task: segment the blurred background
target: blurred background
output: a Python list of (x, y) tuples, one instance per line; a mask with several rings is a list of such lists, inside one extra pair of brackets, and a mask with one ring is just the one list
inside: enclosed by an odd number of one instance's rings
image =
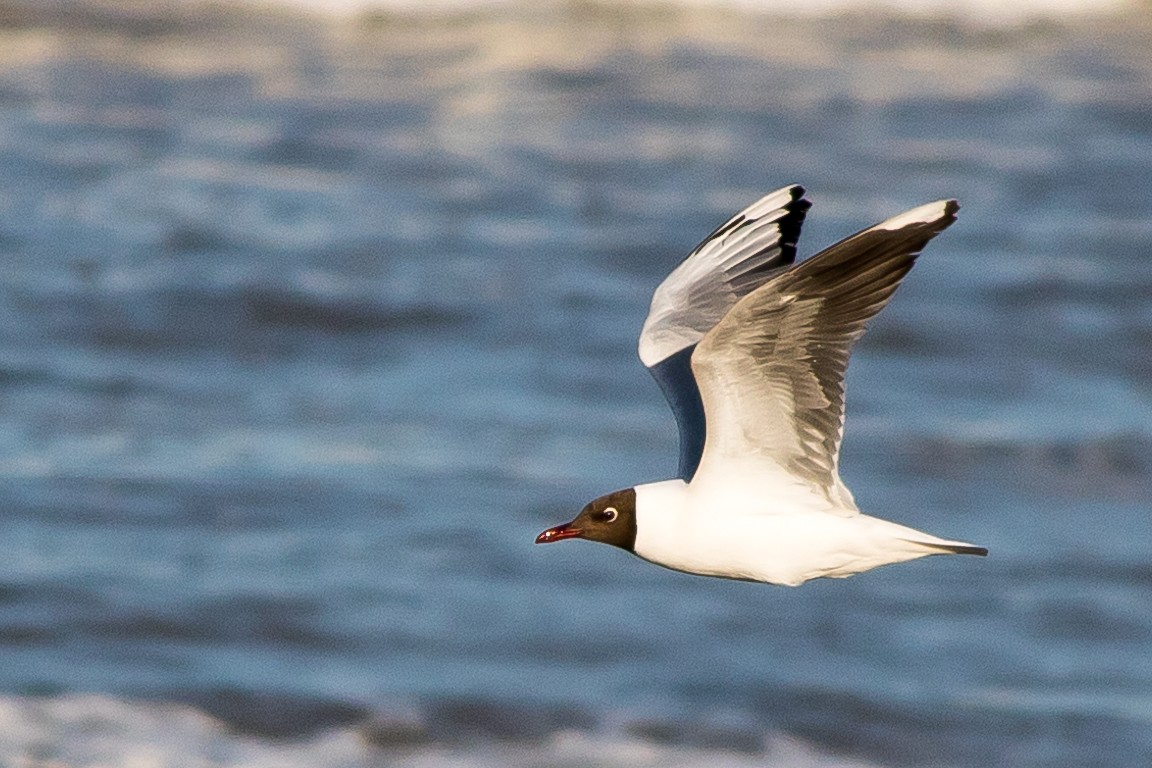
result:
[[(1140, 0), (743, 2), (306, 2), (243, 4), (93, 0), (0, 1), (0, 763), (16, 766), (767, 766), (1149, 766), (1152, 750), (1152, 7)], [(532, 546), (537, 531), (568, 519), (592, 496), (674, 473), (677, 443), (671, 414), (633, 351), (653, 287), (713, 227), (763, 193), (797, 181), (814, 201), (800, 244), (801, 256), (923, 201), (959, 197), (961, 219), (935, 242), (857, 350), (850, 373), (843, 475), (865, 511), (992, 548), (989, 559), (936, 558), (795, 589), (685, 577), (597, 545)]]

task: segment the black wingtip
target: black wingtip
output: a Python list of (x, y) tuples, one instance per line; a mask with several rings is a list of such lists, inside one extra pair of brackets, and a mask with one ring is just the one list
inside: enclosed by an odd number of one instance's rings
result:
[(779, 244), (780, 256), (771, 263), (772, 268), (776, 268), (794, 263), (801, 229), (808, 211), (812, 206), (812, 202), (805, 197), (806, 191), (802, 185), (792, 185), (790, 188), (791, 202), (782, 207), (789, 213), (778, 222), (780, 234), (780, 240)]
[(945, 202), (945, 215), (954, 221), (961, 207), (957, 199), (950, 199)]

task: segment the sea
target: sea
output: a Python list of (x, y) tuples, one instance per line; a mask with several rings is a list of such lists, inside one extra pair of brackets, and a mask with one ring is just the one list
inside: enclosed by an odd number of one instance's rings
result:
[[(543, 2), (0, 0), (0, 765), (16, 768), (902, 768), (1142, 768), (1152, 764), (1152, 7), (1144, 0), (912, 0)], [(653, 288), (708, 231), (760, 195), (797, 182), (814, 201), (799, 244), (802, 257), (885, 218), (934, 199), (959, 198), (960, 220), (934, 241), (854, 353), (841, 472), (865, 512), (991, 548), (989, 558), (931, 558), (795, 588), (685, 576), (586, 541), (534, 547), (537, 532), (571, 518), (593, 496), (676, 473), (674, 419), (634, 351)]]

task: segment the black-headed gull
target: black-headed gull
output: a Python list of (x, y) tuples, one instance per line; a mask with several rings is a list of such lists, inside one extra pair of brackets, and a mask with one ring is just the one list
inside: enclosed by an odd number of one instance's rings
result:
[(809, 204), (801, 187), (793, 185), (763, 197), (715, 230), (657, 287), (639, 341), (639, 356), (659, 383), (675, 413), (680, 432), (680, 470), (677, 479), (638, 485), (590, 501), (573, 521), (540, 533), (537, 544), (578, 537), (618, 546), (658, 565), (695, 574), (794, 585), (819, 577), (843, 578), (880, 566), (937, 554), (987, 554), (986, 548), (938, 537), (861, 513), (839, 476), (838, 457), (844, 422), (844, 375), (851, 350), (869, 322), (886, 304), (927, 243), (957, 219), (958, 203), (948, 199), (920, 206), (858, 233), (793, 266), (796, 241)]

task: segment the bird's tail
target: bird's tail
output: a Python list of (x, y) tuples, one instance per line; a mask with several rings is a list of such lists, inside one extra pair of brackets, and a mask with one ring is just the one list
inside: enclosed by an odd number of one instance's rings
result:
[(962, 554), (982, 556), (988, 556), (988, 548), (962, 542), (942, 540), (937, 539), (930, 541), (917, 540), (908, 542), (930, 551), (925, 554)]

